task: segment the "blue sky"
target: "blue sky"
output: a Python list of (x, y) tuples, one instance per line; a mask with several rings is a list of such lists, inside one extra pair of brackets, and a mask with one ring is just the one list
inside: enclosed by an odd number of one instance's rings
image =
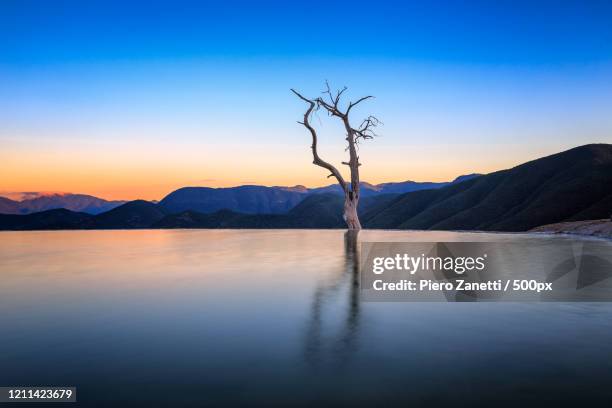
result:
[[(0, 6), (0, 155), (0, 191), (47, 190), (76, 190), (112, 197), (155, 198), (181, 185), (229, 185), (242, 183), (323, 185), (328, 179), (310, 164), (307, 135), (296, 123), (304, 107), (287, 91), (293, 86), (315, 97), (326, 79), (335, 86), (349, 85), (351, 98), (373, 93), (377, 99), (355, 112), (356, 116), (374, 113), (384, 122), (380, 138), (362, 146), (363, 178), (372, 182), (447, 179), (462, 173), (492, 171), (581, 144), (612, 141), (612, 3), (603, 1), (581, 2), (187, 2), (80, 2), (4, 1)], [(320, 120), (323, 150), (328, 159), (340, 161), (343, 154), (341, 128), (323, 116)], [(3, 177), (18, 170), (19, 177)]]
[(4, 1), (2, 7), (3, 63), (20, 66), (51, 63), (192, 58), (215, 56), (225, 58), (263, 56), (276, 58), (327, 57), (365, 57), (403, 59), (414, 61), (528, 65), (609, 62), (610, 56), (612, 3), (605, 1), (560, 1), (388, 2), (383, 1), (319, 2), (249, 2), (119, 1), (69, 1)]

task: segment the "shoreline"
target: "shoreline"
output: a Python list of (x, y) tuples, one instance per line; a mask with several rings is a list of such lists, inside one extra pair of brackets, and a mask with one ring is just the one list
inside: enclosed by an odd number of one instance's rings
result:
[[(373, 229), (365, 228), (361, 231), (419, 232), (449, 232), (462, 233), (485, 234), (530, 235), (543, 237), (548, 236), (552, 237), (559, 236), (588, 238), (599, 240), (612, 241), (612, 221), (604, 219), (602, 220), (595, 220), (549, 224), (531, 229), (526, 231), (496, 231), (474, 230), (425, 230), (403, 229)], [(347, 231), (347, 228), (152, 228), (81, 228), (51, 229), (0, 229), (0, 233), (5, 232), (42, 232), (65, 231), (131, 231), (164, 230), (168, 231), (227, 230), (237, 231), (241, 230), (246, 231), (260, 231), (264, 230), (273, 231), (287, 231), (292, 230), (317, 231)]]
[(612, 240), (612, 219), (600, 219), (598, 220), (592, 220), (568, 222), (564, 222), (545, 225), (531, 229), (526, 232), (533, 233), (544, 233), (558, 235), (578, 236), (589, 237)]

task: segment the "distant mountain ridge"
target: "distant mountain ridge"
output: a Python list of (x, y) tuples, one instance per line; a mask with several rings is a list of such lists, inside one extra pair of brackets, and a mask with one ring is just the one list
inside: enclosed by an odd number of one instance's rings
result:
[(48, 210), (61, 208), (73, 211), (94, 214), (102, 213), (110, 210), (127, 202), (125, 201), (110, 201), (89, 195), (82, 194), (62, 193), (44, 193), (28, 192), (26, 193), (19, 193), (22, 200), (18, 201), (5, 197), (0, 196), (0, 214), (29, 214)]
[[(236, 212), (251, 214), (281, 214), (287, 212), (311, 194), (320, 194), (324, 193), (343, 194), (339, 184), (333, 184), (328, 186), (315, 188), (307, 188), (303, 186), (285, 187), (273, 187), (250, 185), (222, 188), (198, 187), (184, 187), (170, 193), (158, 203), (169, 213), (176, 213), (189, 210), (204, 213), (211, 213), (221, 210), (228, 210)], [(458, 177), (453, 182), (418, 182), (410, 181), (373, 185), (366, 182), (361, 183), (361, 196), (366, 197), (384, 194), (397, 194), (426, 189), (439, 188), (479, 176), (477, 173)]]
[[(317, 188), (308, 188), (300, 185), (291, 187), (279, 186), (272, 187), (253, 185), (244, 185), (235, 187), (221, 188), (199, 187), (186, 187), (173, 191), (159, 202), (166, 212), (177, 212), (189, 210), (210, 213), (224, 209), (239, 212), (258, 214), (274, 213), (278, 214), (287, 212), (310, 194), (329, 193), (342, 194), (339, 185), (333, 185)], [(96, 215), (113, 209), (127, 202), (121, 200), (111, 201), (89, 195), (57, 192), (19, 192), (0, 195), (0, 214), (27, 214), (61, 208)], [(440, 183), (407, 181), (374, 185), (362, 182), (362, 196), (405, 192), (431, 188), (437, 188), (454, 183), (463, 178), (477, 177), (477, 173), (459, 177), (453, 181)]]
[[(344, 224), (342, 217), (343, 196), (331, 193), (311, 194), (285, 214), (246, 214), (223, 209), (213, 213), (201, 213), (190, 210), (168, 215), (158, 204), (142, 200), (132, 201), (104, 213), (94, 215), (61, 209), (56, 209), (24, 215), (0, 214), (0, 230), (29, 230), (86, 229), (127, 229), (150, 228), (341, 228)], [(396, 195), (383, 195), (363, 198), (362, 212), (393, 198)]]
[[(480, 176), (481, 174), (475, 173), (466, 175), (462, 175), (449, 182), (417, 182), (409, 180), (401, 182), (391, 182), (374, 185), (366, 182), (361, 182), (361, 196), (365, 197), (378, 194), (401, 194), (416, 191), (441, 188), (446, 186), (464, 181)], [(313, 193), (332, 192), (340, 194), (343, 192), (342, 191), (338, 183), (323, 187), (310, 189), (309, 191)]]

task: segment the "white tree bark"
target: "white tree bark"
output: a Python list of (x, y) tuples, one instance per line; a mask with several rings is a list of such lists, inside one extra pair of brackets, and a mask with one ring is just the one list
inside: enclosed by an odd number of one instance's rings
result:
[(348, 196), (345, 196), (344, 208), (344, 212), (343, 217), (346, 223), (349, 230), (360, 230), (362, 227), (359, 219), (357, 209), (358, 211), (358, 199), (352, 199)]

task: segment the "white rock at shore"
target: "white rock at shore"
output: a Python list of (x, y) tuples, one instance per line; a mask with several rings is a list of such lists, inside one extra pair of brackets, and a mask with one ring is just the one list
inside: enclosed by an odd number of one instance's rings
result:
[(607, 238), (612, 239), (612, 220), (608, 219), (601, 219), (599, 220), (593, 220), (569, 222), (565, 222), (546, 225), (534, 228), (530, 231), (536, 232), (573, 234)]

